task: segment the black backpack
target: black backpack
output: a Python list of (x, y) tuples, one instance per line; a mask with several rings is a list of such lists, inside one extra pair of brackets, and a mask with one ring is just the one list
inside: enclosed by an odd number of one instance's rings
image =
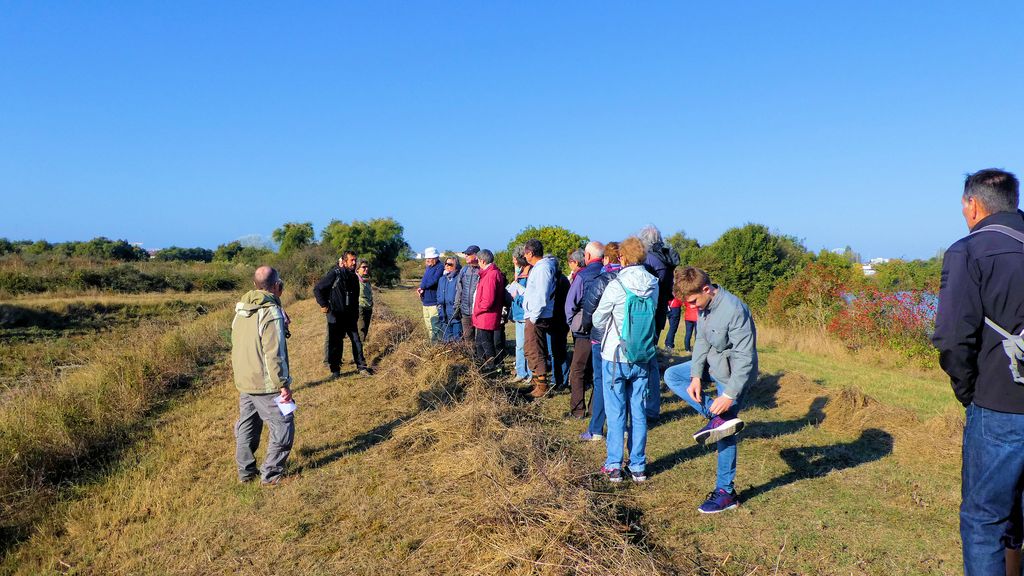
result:
[(343, 277), (345, 270), (339, 267), (336, 273), (336, 277), (332, 283), (329, 298), (329, 304), (331, 312), (336, 315), (343, 314), (348, 307), (348, 291)]

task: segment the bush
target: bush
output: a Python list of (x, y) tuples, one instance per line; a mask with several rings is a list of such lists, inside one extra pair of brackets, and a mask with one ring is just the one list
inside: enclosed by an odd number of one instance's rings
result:
[(712, 280), (744, 299), (751, 307), (760, 308), (767, 304), (771, 292), (779, 282), (796, 273), (810, 256), (800, 242), (795, 238), (771, 233), (766, 226), (755, 224), (748, 224), (742, 227), (730, 229), (712, 244), (696, 252), (692, 265), (702, 268), (709, 272)]
[(933, 332), (936, 303), (934, 296), (922, 291), (909, 291), (897, 293), (887, 293), (872, 289), (862, 291), (854, 295), (850, 304), (838, 313), (828, 325), (828, 331), (843, 340), (850, 349), (868, 346), (887, 348), (898, 352), (907, 357), (920, 357), (932, 360), (936, 353), (929, 340), (929, 335)]
[(211, 250), (203, 248), (183, 248), (172, 246), (172, 247), (160, 250), (152, 258), (158, 261), (178, 261), (211, 262), (215, 253)]
[(859, 289), (864, 283), (861, 271), (845, 258), (823, 250), (816, 259), (799, 270), (793, 277), (778, 284), (772, 291), (766, 307), (766, 312), (771, 321), (779, 325), (789, 326), (810, 327), (825, 329), (836, 315), (845, 308), (844, 295)]

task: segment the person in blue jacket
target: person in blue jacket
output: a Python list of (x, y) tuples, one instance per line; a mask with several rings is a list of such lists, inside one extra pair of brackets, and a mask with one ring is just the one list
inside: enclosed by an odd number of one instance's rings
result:
[(417, 291), (421, 299), (424, 320), (431, 342), (436, 342), (440, 336), (440, 324), (438, 320), (437, 295), (438, 283), (443, 273), (443, 267), (440, 263), (437, 248), (429, 247), (424, 250), (425, 271), (419, 287)]
[(456, 299), (457, 286), (459, 279), (459, 272), (461, 268), (458, 257), (448, 255), (444, 260), (444, 271), (438, 283), (437, 296), (438, 321), (440, 326), (440, 341), (444, 343), (458, 342), (462, 337), (461, 311)]

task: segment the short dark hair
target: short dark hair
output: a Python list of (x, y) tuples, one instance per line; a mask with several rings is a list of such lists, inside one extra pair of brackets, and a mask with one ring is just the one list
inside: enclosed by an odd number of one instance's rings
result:
[(984, 169), (967, 176), (965, 180), (963, 197), (965, 200), (973, 197), (988, 211), (992, 213), (1001, 212), (1013, 212), (1018, 209), (1019, 199), (1019, 182), (1013, 174), (1002, 170), (994, 169)]
[(349, 257), (349, 256), (356, 257), (358, 256), (356, 252), (349, 250), (347, 250), (343, 252), (342, 258), (345, 259)]
[(533, 256), (538, 257), (542, 256), (544, 253), (543, 245), (540, 240), (534, 238), (526, 241), (523, 246), (524, 252), (529, 251)]

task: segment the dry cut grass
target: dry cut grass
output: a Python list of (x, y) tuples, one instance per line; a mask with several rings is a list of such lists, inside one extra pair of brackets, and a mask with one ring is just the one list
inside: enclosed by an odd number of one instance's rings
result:
[(220, 382), (160, 414), (151, 438), (132, 446), (103, 480), (87, 488), (5, 562), (9, 572), (240, 574), (665, 574), (693, 572), (671, 566), (636, 521), (638, 513), (630, 497), (604, 483), (573, 445), (551, 434), (539, 407), (519, 402), (516, 395), (483, 379), (460, 350), (428, 347), (414, 322), (377, 311), (366, 352), (378, 373), (371, 378), (348, 375), (336, 380), (323, 379), (322, 356), (323, 319), (314, 303), (307, 300), (290, 306), (293, 336), (290, 347), (299, 413), (289, 481), (274, 490), (235, 483), (231, 431), (237, 397), (223, 362), (209, 375)]

